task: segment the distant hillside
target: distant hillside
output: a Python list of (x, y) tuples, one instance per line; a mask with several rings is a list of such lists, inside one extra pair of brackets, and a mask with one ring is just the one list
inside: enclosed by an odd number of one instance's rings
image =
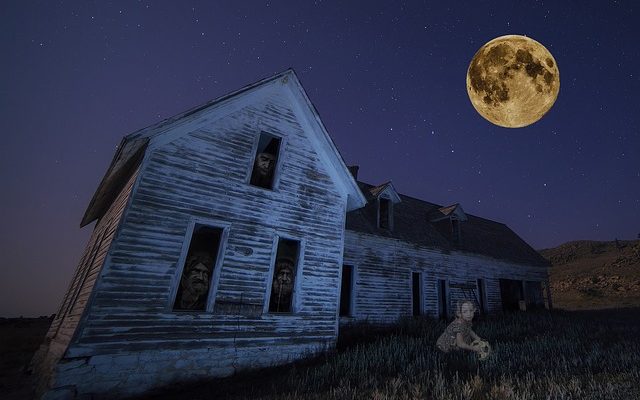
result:
[(569, 309), (580, 309), (640, 306), (640, 240), (628, 241), (619, 240), (610, 242), (584, 241), (569, 242), (555, 248), (540, 250), (540, 254), (551, 262), (550, 277), (552, 292), (552, 298), (555, 307)]

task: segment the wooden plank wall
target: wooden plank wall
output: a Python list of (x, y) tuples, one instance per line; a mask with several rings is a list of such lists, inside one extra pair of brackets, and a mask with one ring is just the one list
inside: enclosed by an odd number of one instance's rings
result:
[(47, 334), (48, 343), (46, 349), (41, 350), (46, 353), (39, 355), (40, 362), (44, 364), (38, 368), (44, 376), (48, 376), (55, 362), (61, 357), (68, 347), (75, 333), (86, 307), (110, 246), (113, 240), (119, 222), (122, 216), (138, 173), (137, 169), (131, 176), (103, 217), (97, 222), (91, 236), (54, 320)]
[[(447, 253), (393, 239), (347, 230), (345, 236), (344, 264), (352, 265), (356, 270), (354, 319), (365, 320), (377, 323), (393, 323), (400, 317), (412, 315), (411, 272), (422, 272), (422, 308), (425, 315), (437, 317), (438, 313), (437, 283), (439, 279), (446, 279), (451, 283), (465, 283), (475, 285), (478, 278), (485, 279), (489, 312), (498, 312), (502, 309), (499, 286), (499, 278), (541, 281), (548, 279), (546, 268), (515, 264), (482, 256), (477, 256), (456, 252)], [(465, 294), (461, 289), (449, 288), (449, 309), (452, 310), (458, 300), (467, 299)]]
[[(289, 105), (289, 99), (276, 92), (260, 101), (200, 128), (153, 151), (143, 162), (140, 181), (111, 252), (83, 331), (70, 354), (76, 356), (154, 349), (181, 349), (214, 347), (333, 343), (336, 333), (337, 296), (342, 256), (346, 197), (339, 193)], [(241, 304), (237, 309), (216, 306), (212, 312), (172, 312), (172, 290), (179, 281), (179, 259), (189, 224), (193, 218), (212, 225), (230, 223), (219, 278), (215, 284), (216, 303)], [(269, 284), (275, 234), (302, 241), (304, 250), (299, 296), (299, 312), (289, 315), (261, 314)], [(254, 156), (254, 145), (260, 131), (284, 137), (279, 184), (273, 192), (247, 184)]]

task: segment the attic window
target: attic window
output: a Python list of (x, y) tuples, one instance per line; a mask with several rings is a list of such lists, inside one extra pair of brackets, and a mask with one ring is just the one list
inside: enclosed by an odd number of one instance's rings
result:
[(456, 244), (460, 244), (461, 240), (461, 231), (460, 222), (457, 218), (453, 217), (451, 218), (452, 234), (452, 239)]
[(380, 196), (379, 200), (379, 204), (378, 227), (382, 229), (387, 229), (391, 230), (392, 228), (393, 217), (393, 213), (392, 209), (394, 204), (388, 199)]
[(252, 185), (272, 190), (275, 176), (275, 171), (278, 160), (281, 139), (267, 133), (261, 132), (254, 159), (250, 183)]

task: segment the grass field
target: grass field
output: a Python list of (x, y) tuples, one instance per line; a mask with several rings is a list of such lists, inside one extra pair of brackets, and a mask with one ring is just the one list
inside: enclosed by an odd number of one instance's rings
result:
[(471, 353), (441, 354), (433, 345), (445, 326), (444, 322), (425, 319), (403, 321), (395, 327), (384, 329), (362, 324), (342, 332), (338, 349), (335, 353), (287, 366), (247, 373), (224, 379), (217, 379), (163, 388), (142, 398), (149, 399), (189, 398), (194, 399), (226, 398), (235, 399), (613, 399), (640, 399), (640, 308), (595, 311), (519, 313), (476, 322), (473, 329), (492, 344), (493, 352), (488, 360), (479, 363)]
[[(364, 324), (342, 330), (337, 351), (290, 365), (243, 373), (229, 378), (209, 380), (165, 387), (138, 399), (432, 399), (640, 399), (640, 308), (587, 311), (562, 311), (512, 314), (474, 322), (474, 330), (492, 344), (493, 352), (488, 361), (480, 362), (470, 353), (442, 354), (435, 349), (434, 343), (445, 326), (444, 322), (427, 319), (407, 319), (395, 326), (384, 328)], [(47, 320), (7, 321), (0, 325), (2, 379), (0, 385), (1, 398), (16, 399), (29, 398), (31, 391), (21, 373), (46, 331)]]

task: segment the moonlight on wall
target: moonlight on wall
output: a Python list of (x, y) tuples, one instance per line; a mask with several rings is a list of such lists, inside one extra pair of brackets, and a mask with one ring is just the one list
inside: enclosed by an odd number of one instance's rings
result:
[(474, 108), (487, 120), (499, 126), (511, 128), (523, 127), (538, 121), (553, 105), (559, 93), (559, 72), (556, 61), (551, 54), (542, 44), (528, 37), (517, 35), (508, 35), (493, 39), (480, 48), (474, 56), (467, 71), (467, 91)]

